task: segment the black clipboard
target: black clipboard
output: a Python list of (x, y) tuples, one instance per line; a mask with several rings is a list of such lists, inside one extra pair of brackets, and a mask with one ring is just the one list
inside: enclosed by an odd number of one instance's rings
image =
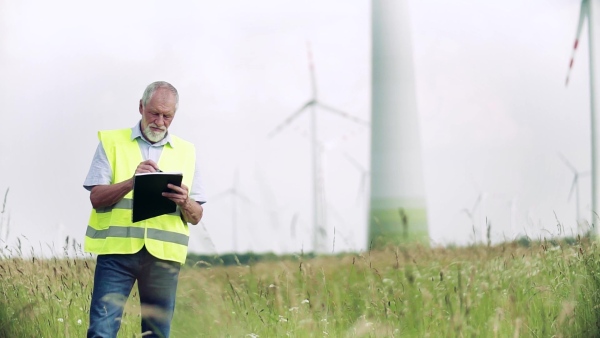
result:
[(181, 186), (183, 175), (181, 172), (154, 172), (148, 173), (135, 174), (134, 178), (133, 193), (132, 222), (137, 222), (158, 216), (173, 213), (177, 210), (177, 205), (172, 201), (162, 195), (162, 192), (169, 192), (172, 190), (166, 187), (168, 183)]

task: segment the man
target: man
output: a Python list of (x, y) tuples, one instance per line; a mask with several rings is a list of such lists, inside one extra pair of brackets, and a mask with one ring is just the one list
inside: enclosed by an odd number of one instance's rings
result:
[[(175, 304), (175, 298), (179, 271), (186, 258), (189, 235), (188, 223), (197, 224), (202, 218), (204, 198), (194, 145), (170, 134), (168, 129), (176, 114), (179, 99), (177, 91), (170, 83), (159, 81), (148, 85), (138, 105), (141, 119), (133, 128), (98, 132), (100, 141), (84, 184), (90, 192), (90, 199), (93, 207), (85, 239), (84, 250), (98, 255), (94, 279), (94, 286), (90, 308), (90, 322), (87, 337), (115, 337), (119, 329), (125, 303), (136, 280), (142, 309), (142, 332), (145, 337), (168, 337)], [(181, 186), (168, 185), (172, 192), (162, 194), (177, 204), (177, 212), (134, 223), (131, 218), (133, 179), (134, 174), (160, 171), (183, 171), (183, 182)]]

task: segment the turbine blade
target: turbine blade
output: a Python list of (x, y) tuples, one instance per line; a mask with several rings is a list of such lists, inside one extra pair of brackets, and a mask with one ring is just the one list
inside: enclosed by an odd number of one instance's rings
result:
[(573, 183), (572, 183), (568, 199), (569, 202), (571, 198), (576, 186), (578, 177), (576, 174), (573, 179)]
[(312, 93), (313, 100), (317, 100), (317, 94), (316, 79), (314, 67), (313, 57), (310, 42), (307, 41), (307, 55), (309, 67), (310, 76)]
[(566, 158), (565, 156), (560, 153), (557, 154), (561, 157), (561, 159), (565, 164), (567, 166), (576, 174), (577, 174), (577, 170)]
[(367, 173), (363, 173), (360, 184), (357, 196), (357, 200), (358, 199), (360, 198), (362, 194), (366, 192), (366, 182), (368, 175)]
[(321, 103), (320, 102), (316, 102), (316, 104), (322, 108), (338, 115), (354, 122), (365, 126), (370, 126), (369, 122), (359, 118), (340, 110)]
[(581, 33), (584, 22), (587, 17), (589, 25), (589, 0), (582, 0), (581, 5), (579, 20), (577, 28), (575, 41), (569, 64), (569, 66), (565, 84), (567, 86), (569, 82), (570, 73), (573, 67), (575, 54), (578, 46)]
[(347, 152), (343, 152), (345, 158), (356, 168), (360, 171), (363, 172), (365, 172), (365, 168), (355, 159), (348, 154)]
[(281, 131), (284, 128), (288, 125), (294, 120), (301, 115), (304, 110), (310, 106), (314, 104), (314, 103), (313, 99), (305, 104), (279, 125), (271, 132), (269, 133), (268, 137), (271, 138)]

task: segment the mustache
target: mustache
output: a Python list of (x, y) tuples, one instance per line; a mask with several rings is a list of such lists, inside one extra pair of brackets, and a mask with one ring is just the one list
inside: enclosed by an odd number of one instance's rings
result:
[(152, 123), (147, 126), (149, 127), (156, 128), (161, 130), (162, 131), (166, 131), (166, 127), (160, 127), (153, 123)]

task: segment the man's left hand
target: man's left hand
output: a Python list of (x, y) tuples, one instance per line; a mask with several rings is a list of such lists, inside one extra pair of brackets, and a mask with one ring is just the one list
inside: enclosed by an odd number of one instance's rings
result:
[(171, 184), (168, 184), (168, 188), (172, 190), (172, 192), (163, 192), (162, 194), (163, 196), (168, 198), (177, 204), (178, 206), (183, 207), (188, 202), (189, 198), (188, 192), (189, 190), (187, 186), (183, 184), (182, 183), (181, 187)]
[(188, 187), (182, 183), (181, 187), (172, 184), (168, 184), (168, 188), (170, 188), (173, 192), (163, 192), (162, 195), (168, 198), (177, 204), (180, 208), (182, 215), (184, 221), (195, 225), (201, 220), (203, 213), (203, 208), (200, 204), (189, 198), (188, 193)]

